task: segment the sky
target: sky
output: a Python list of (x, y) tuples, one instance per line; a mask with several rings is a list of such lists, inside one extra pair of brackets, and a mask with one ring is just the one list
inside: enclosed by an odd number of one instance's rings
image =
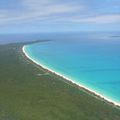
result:
[(72, 32), (79, 31), (120, 31), (120, 0), (0, 0), (0, 33), (11, 33), (42, 32), (65, 32), (74, 31)]

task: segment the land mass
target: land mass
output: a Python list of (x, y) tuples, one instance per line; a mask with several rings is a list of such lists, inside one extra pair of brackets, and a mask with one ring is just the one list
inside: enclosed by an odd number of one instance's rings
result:
[(76, 85), (69, 82), (60, 77), (55, 75), (35, 64), (26, 58), (23, 54), (21, 50), (23, 46), (24, 45), (29, 43), (17, 43), (19, 44), (15, 44), (1, 45), (0, 48), (0, 120), (119, 120), (120, 118), (120, 111), (119, 107), (118, 107), (111, 105), (104, 101), (96, 98), (87, 92), (77, 86)]

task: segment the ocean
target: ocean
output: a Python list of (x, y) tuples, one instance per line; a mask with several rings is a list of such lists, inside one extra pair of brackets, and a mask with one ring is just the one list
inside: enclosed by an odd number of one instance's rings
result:
[(120, 37), (118, 33), (107, 33), (101, 32), (103, 33), (76, 33), (56, 34), (49, 36), (49, 35), (45, 38), (50, 40), (51, 41), (47, 41), (24, 46), (25, 53), (33, 60), (51, 70), (56, 72), (63, 76), (68, 78), (81, 85), (103, 96), (108, 99), (117, 103), (120, 104)]

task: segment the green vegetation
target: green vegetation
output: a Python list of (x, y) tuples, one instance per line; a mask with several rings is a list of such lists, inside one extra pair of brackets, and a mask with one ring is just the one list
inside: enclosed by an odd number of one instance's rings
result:
[(84, 90), (79, 90), (76, 86), (69, 83), (61, 78), (50, 73), (48, 73), (42, 69), (24, 58), (20, 50), (23, 44), (11, 44), (7, 45), (4, 45), (0, 46), (0, 120), (120, 120), (120, 110), (102, 101), (97, 99), (83, 91)]

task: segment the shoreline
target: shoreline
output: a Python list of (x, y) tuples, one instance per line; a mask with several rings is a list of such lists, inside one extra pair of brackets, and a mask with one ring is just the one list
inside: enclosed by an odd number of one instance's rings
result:
[(81, 89), (88, 93), (89, 94), (90, 94), (99, 99), (102, 101), (104, 101), (104, 102), (116, 107), (120, 107), (120, 103), (118, 103), (100, 94), (96, 92), (95, 91), (88, 88), (83, 85), (82, 85), (79, 83), (78, 83), (71, 79), (66, 77), (59, 73), (54, 71), (55, 70), (52, 70), (48, 68), (44, 65), (40, 63), (37, 62), (33, 59), (26, 53), (24, 49), (25, 45), (23, 45), (21, 49), (23, 50), (21, 50), (25, 57), (31, 61), (33, 63), (39, 66), (45, 70), (47, 70), (49, 72), (62, 78), (65, 80), (66, 80), (71, 83), (77, 86)]

